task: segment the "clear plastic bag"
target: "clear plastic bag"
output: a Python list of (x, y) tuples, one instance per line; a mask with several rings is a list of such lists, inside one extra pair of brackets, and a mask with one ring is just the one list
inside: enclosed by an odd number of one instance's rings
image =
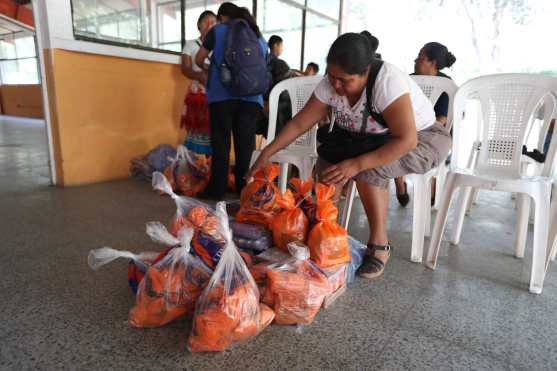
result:
[(119, 258), (129, 259), (128, 268), (128, 283), (134, 295), (136, 294), (139, 285), (149, 267), (164, 257), (170, 248), (166, 248), (161, 253), (153, 252), (145, 252), (137, 254), (123, 250), (118, 250), (108, 247), (102, 247), (102, 248), (91, 250), (88, 255), (88, 264), (91, 269), (96, 270), (105, 265)]
[(217, 210), (223, 228), (221, 232), (225, 237), (226, 247), (211, 279), (197, 303), (193, 322), (192, 332), (188, 341), (188, 347), (191, 352), (223, 351), (236, 343), (246, 341), (257, 335), (272, 322), (274, 315), (273, 311), (268, 307), (259, 303), (259, 291), (244, 262), (232, 240), (232, 235), (227, 223), (227, 216), (224, 203), (218, 203)]
[(195, 254), (200, 257), (207, 266), (214, 269), (219, 260), (225, 245), (224, 238), (221, 233), (222, 227), (213, 208), (204, 203), (189, 197), (183, 196), (179, 196), (173, 192), (170, 184), (164, 175), (160, 173), (154, 173), (152, 181), (153, 188), (162, 192), (170, 196), (175, 202), (177, 207), (177, 211), (171, 223), (169, 230), (173, 235), (177, 235), (177, 231), (184, 227), (194, 228), (194, 235), (192, 241), (192, 248)]
[(325, 296), (331, 293), (327, 278), (321, 270), (309, 259), (310, 255), (307, 246), (293, 242), (287, 246), (293, 258), (283, 264), (270, 266), (267, 272), (267, 287), (262, 301), (275, 310), (275, 323), (284, 325), (295, 324), (310, 324), (321, 307)]
[(348, 266), (347, 273), (347, 282), (350, 283), (354, 281), (355, 277), (357, 271), (361, 265), (364, 257), (367, 252), (367, 246), (354, 238), (352, 236), (348, 236), (349, 246), (350, 248), (351, 260)]
[(236, 216), (236, 220), (241, 222), (250, 221), (263, 224), (269, 227), (273, 218), (280, 212), (280, 207), (277, 203), (277, 199), (280, 193), (279, 188), (273, 183), (279, 174), (279, 170), (278, 165), (271, 164), (259, 170), (254, 174), (254, 179), (243, 188), (240, 197), (240, 209)]
[(207, 186), (210, 175), (210, 160), (204, 156), (191, 153), (184, 145), (178, 145), (176, 156), (170, 165), (164, 170), (164, 174), (167, 178), (172, 189), (178, 191), (183, 195), (191, 197), (203, 190)]
[(335, 192), (334, 185), (328, 186), (318, 183), (316, 187), (317, 208), (316, 217), (318, 221), (311, 229), (307, 241), (310, 251), (311, 257), (320, 267), (325, 268), (341, 264), (350, 262), (351, 258), (346, 230), (337, 223), (338, 209), (331, 200)]
[(302, 209), (296, 206), (296, 202), (293, 194), (288, 188), (283, 195), (280, 195), (277, 201), (278, 205), (284, 209), (271, 221), (271, 229), (273, 233), (273, 241), (278, 247), (286, 251), (288, 243), (295, 242), (305, 243), (308, 233), (309, 223), (307, 218)]
[(148, 233), (154, 241), (170, 246), (174, 246), (160, 261), (149, 267), (139, 286), (134, 307), (130, 310), (128, 320), (131, 325), (137, 327), (156, 327), (164, 325), (179, 317), (193, 312), (196, 301), (209, 280), (212, 273), (197, 257), (190, 254), (190, 245), (193, 234), (193, 230), (189, 228), (181, 228), (178, 239), (171, 235), (161, 223), (153, 222), (148, 224)]

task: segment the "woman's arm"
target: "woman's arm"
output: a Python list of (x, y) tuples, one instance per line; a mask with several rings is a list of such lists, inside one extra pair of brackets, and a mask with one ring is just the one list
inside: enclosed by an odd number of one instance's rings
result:
[(249, 179), (255, 170), (267, 163), (271, 156), (291, 143), (297, 138), (308, 130), (327, 115), (329, 106), (319, 101), (313, 94), (309, 100), (300, 112), (299, 112), (286, 124), (277, 137), (263, 149), (258, 159), (249, 172), (247, 176)]
[(186, 54), (182, 54), (181, 65), (181, 69), (183, 74), (190, 79), (200, 81), (198, 82), (205, 83), (206, 81), (206, 74), (202, 71), (194, 71), (193, 69), (192, 60), (191, 56)]
[(352, 159), (343, 161), (326, 169), (323, 174), (323, 182), (331, 184), (335, 184), (347, 179), (351, 178), (360, 172), (366, 170), (389, 164), (397, 160), (415, 148), (417, 144), (417, 133), (413, 111), (409, 94), (404, 94), (388, 106), (382, 113), (382, 115), (386, 121), (390, 131), (390, 140), (382, 146), (375, 150)]
[(210, 52), (209, 50), (202, 46), (197, 53), (195, 57), (195, 62), (201, 69), (205, 70), (206, 68), (206, 66), (204, 64), (205, 59), (207, 58)]

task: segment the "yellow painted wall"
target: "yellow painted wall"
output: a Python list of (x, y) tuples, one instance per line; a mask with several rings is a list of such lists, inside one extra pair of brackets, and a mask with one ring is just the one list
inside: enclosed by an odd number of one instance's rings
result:
[(53, 138), (58, 180), (61, 185), (72, 186), (128, 177), (130, 160), (134, 157), (141, 155), (161, 143), (176, 145), (183, 140), (185, 132), (179, 129), (179, 120), (188, 81), (181, 73), (179, 65), (112, 57), (54, 49), (51, 54), (45, 58), (49, 92)]

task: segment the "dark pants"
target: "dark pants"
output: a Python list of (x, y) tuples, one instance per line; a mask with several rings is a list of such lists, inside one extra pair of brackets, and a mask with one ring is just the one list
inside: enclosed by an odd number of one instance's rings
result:
[(235, 177), (236, 187), (239, 192), (245, 185), (245, 176), (249, 168), (250, 159), (255, 146), (256, 118), (261, 109), (260, 104), (239, 100), (230, 100), (209, 104), (209, 111), (211, 131), (212, 158), (211, 165), (211, 177), (206, 192), (215, 197), (221, 198), (225, 195), (227, 187), (227, 179), (229, 164), (230, 144), (231, 132), (234, 138), (235, 162)]

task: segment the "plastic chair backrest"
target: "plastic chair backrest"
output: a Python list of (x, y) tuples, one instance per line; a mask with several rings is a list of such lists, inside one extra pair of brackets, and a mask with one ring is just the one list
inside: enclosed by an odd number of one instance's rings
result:
[(454, 98), (454, 129), (453, 154), (458, 155), (459, 151), (458, 147), (462, 120), (463, 120), (466, 100), (473, 98), (479, 99), (482, 115), (481, 131), (479, 137), (481, 144), (476, 170), (480, 173), (498, 176), (516, 177), (520, 175), (522, 147), (525, 141), (527, 132), (541, 103), (547, 99), (553, 100), (557, 86), (557, 81), (554, 77), (534, 74), (498, 74), (479, 77), (468, 81), (459, 88)]
[(458, 88), (458, 87), (454, 81), (448, 78), (437, 76), (415, 75), (411, 75), (412, 79), (419, 85), (421, 89), (434, 106), (442, 94), (445, 93), (449, 96), (449, 105), (446, 128), (451, 129), (453, 121), (453, 109), (454, 97)]
[[(266, 143), (271, 142), (275, 136), (279, 97), (282, 92), (287, 91), (289, 95), (292, 109), (292, 117), (294, 117), (305, 105), (313, 93), (316, 86), (324, 77), (319, 75), (317, 76), (297, 77), (284, 80), (277, 84), (272, 90), (269, 97), (269, 121), (267, 137)], [(297, 149), (295, 148), (311, 149), (316, 153), (316, 138), (317, 124), (313, 128), (299, 137), (291, 144), (286, 149)]]

